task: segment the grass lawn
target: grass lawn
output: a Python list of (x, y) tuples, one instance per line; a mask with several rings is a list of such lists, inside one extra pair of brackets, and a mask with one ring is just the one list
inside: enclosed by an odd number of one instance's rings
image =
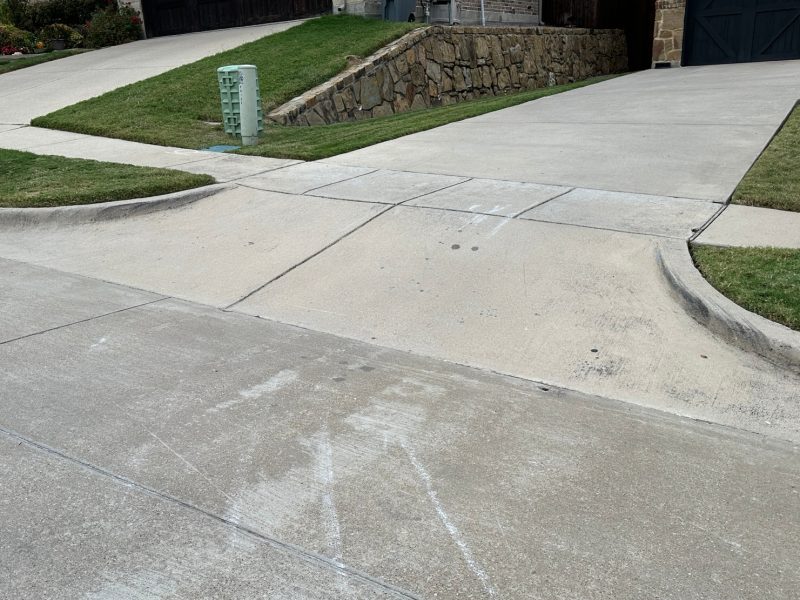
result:
[(53, 51), (48, 53), (27, 55), (21, 58), (0, 57), (0, 74), (1, 74), (59, 59), (89, 51), (85, 49), (70, 49), (61, 51)]
[(733, 202), (739, 204), (800, 212), (800, 107), (796, 107), (784, 125), (738, 186), (733, 196)]
[(42, 207), (84, 204), (146, 197), (188, 189), (213, 183), (214, 179), (206, 175), (198, 175), (169, 170), (51, 156), (43, 156), (25, 152), (0, 149), (0, 207)]
[(216, 68), (236, 64), (253, 64), (258, 66), (263, 110), (267, 112), (337, 74), (345, 68), (347, 55), (366, 56), (414, 28), (414, 24), (387, 22), (339, 14), (311, 20), (289, 30), (275, 34), (181, 67), (150, 79), (127, 86), (35, 119), (33, 125), (155, 144), (194, 148), (202, 148), (217, 144), (230, 144), (232, 139), (223, 132), (221, 126), (207, 123), (222, 121)]
[[(710, 283), (722, 293), (744, 308), (800, 331), (800, 250), (769, 248), (728, 248), (698, 245), (691, 249), (697, 267)], [(783, 126), (740, 183), (733, 195), (732, 203), (745, 205), (800, 212), (800, 105), (793, 111)]]
[(696, 265), (709, 282), (722, 293), (741, 306), (774, 321), (781, 323), (796, 330), (800, 330), (800, 249), (754, 248), (728, 248), (698, 245), (691, 248)]

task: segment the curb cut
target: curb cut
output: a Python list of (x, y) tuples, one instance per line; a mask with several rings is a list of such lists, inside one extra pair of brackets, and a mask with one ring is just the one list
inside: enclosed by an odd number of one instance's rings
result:
[(663, 276), (669, 284), (673, 294), (692, 318), (726, 341), (746, 351), (757, 354), (771, 362), (787, 368), (800, 374), (800, 333), (744, 309), (713, 288), (694, 265), (687, 243), (679, 240), (665, 240), (658, 245), (656, 258)]
[(214, 184), (206, 186), (152, 197), (83, 205), (34, 208), (0, 208), (0, 227), (10, 228), (43, 225), (75, 225), (117, 219), (181, 207), (221, 192), (234, 186), (227, 184)]

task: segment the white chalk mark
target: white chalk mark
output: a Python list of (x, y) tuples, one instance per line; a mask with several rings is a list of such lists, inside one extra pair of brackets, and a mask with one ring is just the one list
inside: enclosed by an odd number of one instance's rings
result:
[[(322, 427), (316, 446), (316, 477), (322, 488), (322, 495), (323, 517), (327, 534), (329, 550), (335, 563), (339, 566), (343, 566), (342, 557), (342, 551), (341, 530), (333, 494), (335, 479), (333, 463), (333, 453), (326, 425)], [(346, 573), (340, 572), (340, 577), (337, 578), (337, 584), (342, 596), (351, 596), (348, 579)]]
[(202, 471), (146, 426), (142, 418), (135, 416), (118, 403), (112, 401), (112, 404), (124, 415), (138, 423), (141, 428), (149, 435), (167, 449), (171, 453), (192, 470), (196, 473), (208, 484), (216, 491), (230, 502), (235, 500), (221, 488), (209, 477)]
[(505, 219), (501, 221), (489, 232), (488, 237), (492, 238), (496, 234), (511, 221), (511, 219)]
[(334, 558), (339, 562), (342, 556), (341, 547), (341, 535), (338, 517), (333, 495), (334, 476), (332, 450), (326, 426), (322, 431), (316, 448), (317, 466), (317, 479), (322, 487), (322, 501), (329, 546)]
[(242, 397), (248, 399), (257, 399), (265, 394), (272, 393), (279, 390), (295, 381), (298, 376), (297, 372), (288, 369), (282, 371), (271, 377), (265, 382), (248, 389), (238, 392)]
[(488, 216), (484, 214), (477, 214), (471, 218), (468, 223), (470, 225), (476, 225), (481, 223), (486, 220)]
[(492, 585), (489, 577), (476, 561), (469, 547), (458, 529), (452, 521), (439, 500), (436, 492), (433, 488), (431, 477), (422, 464), (418, 461), (412, 448), (402, 441), (401, 445), (425, 486), (428, 496), (444, 526), (459, 549), (468, 567), (479, 579), (485, 592), (491, 597), (496, 597), (496, 591)]
[(162, 439), (143, 424), (141, 424), (142, 428), (152, 437), (161, 444), (188, 467), (195, 472), (213, 488), (224, 497), (231, 502), (235, 500), (222, 489), (209, 477), (192, 463), (174, 449)]
[(239, 391), (239, 397), (230, 399), (219, 403), (207, 411), (213, 413), (230, 408), (239, 404), (245, 400), (253, 400), (258, 399), (264, 395), (273, 393), (285, 387), (295, 381), (298, 376), (297, 372), (290, 370), (282, 370), (264, 382), (247, 389)]
[(98, 341), (90, 345), (90, 350), (94, 350), (101, 347), (102, 346), (106, 343), (107, 339), (106, 337), (101, 337)]

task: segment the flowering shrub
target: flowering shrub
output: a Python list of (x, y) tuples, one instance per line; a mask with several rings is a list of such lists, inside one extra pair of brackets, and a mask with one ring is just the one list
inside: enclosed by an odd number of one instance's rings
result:
[(91, 47), (102, 47), (131, 42), (142, 38), (142, 21), (138, 12), (128, 5), (119, 5), (112, 0), (107, 7), (94, 13), (91, 19), (86, 25), (86, 44)]
[(60, 23), (56, 23), (42, 28), (37, 35), (38, 39), (44, 42), (60, 39), (64, 40), (67, 48), (73, 48), (81, 46), (83, 42), (83, 37), (80, 32), (73, 28)]
[(19, 51), (24, 53), (31, 52), (35, 45), (35, 41), (34, 37), (30, 32), (23, 30), (11, 25), (0, 25), (0, 46), (3, 54), (12, 54)]
[(9, 17), (8, 21), (20, 28), (35, 31), (54, 23), (63, 23), (74, 27), (87, 21), (93, 13), (107, 5), (107, 0), (0, 0), (0, 5), (4, 6)]

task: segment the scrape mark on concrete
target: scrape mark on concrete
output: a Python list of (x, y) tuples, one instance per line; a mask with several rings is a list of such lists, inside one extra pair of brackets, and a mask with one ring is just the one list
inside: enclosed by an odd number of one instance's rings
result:
[(206, 411), (213, 413), (230, 408), (246, 400), (252, 400), (257, 399), (265, 395), (276, 392), (297, 380), (298, 376), (297, 372), (287, 369), (279, 372), (262, 383), (247, 389), (239, 391), (239, 398), (232, 399), (219, 403)]
[(248, 399), (256, 399), (266, 394), (275, 392), (295, 381), (298, 376), (297, 372), (288, 369), (282, 371), (271, 377), (265, 382), (248, 389), (239, 392), (242, 397)]
[(107, 339), (106, 337), (102, 337), (97, 340), (97, 342), (91, 344), (89, 348), (91, 350), (102, 350), (105, 343), (106, 343)]
[[(341, 529), (333, 493), (335, 478), (333, 462), (333, 453), (327, 428), (324, 425), (316, 441), (316, 478), (321, 488), (322, 512), (329, 551), (336, 564), (342, 566), (342, 552)], [(337, 586), (342, 594), (347, 596), (351, 595), (346, 574), (340, 571), (337, 581)]]
[(341, 531), (333, 495), (334, 477), (332, 449), (327, 429), (324, 426), (316, 443), (316, 477), (322, 488), (322, 496), (323, 512), (328, 539), (329, 549), (335, 559), (340, 562), (342, 557), (341, 544)]
[(459, 549), (469, 569), (479, 579), (484, 590), (488, 596), (495, 597), (497, 593), (491, 582), (489, 577), (475, 559), (471, 550), (460, 532), (444, 509), (432, 484), (431, 477), (425, 468), (417, 459), (412, 447), (405, 442), (401, 442), (401, 446), (404, 450), (426, 488), (427, 495), (437, 514), (442, 523)]

